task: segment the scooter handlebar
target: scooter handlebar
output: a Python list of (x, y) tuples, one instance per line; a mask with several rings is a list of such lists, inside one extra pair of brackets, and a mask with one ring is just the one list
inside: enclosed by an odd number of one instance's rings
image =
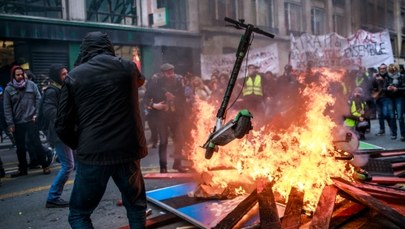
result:
[[(232, 19), (228, 17), (225, 17), (224, 19), (225, 21), (235, 25), (238, 28), (246, 28), (251, 24), (246, 24), (242, 22), (244, 21), (239, 21)], [(261, 34), (268, 37), (273, 38), (274, 38), (275, 35), (274, 35), (259, 28), (255, 27), (252, 24), (251, 26), (253, 27), (252, 31), (256, 33)]]

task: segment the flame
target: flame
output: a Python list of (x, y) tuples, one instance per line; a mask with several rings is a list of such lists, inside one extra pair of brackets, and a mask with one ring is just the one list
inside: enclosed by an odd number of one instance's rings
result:
[[(273, 189), (287, 199), (292, 186), (305, 192), (304, 201), (306, 209), (314, 210), (324, 186), (332, 183), (330, 177), (341, 177), (351, 181), (353, 169), (347, 162), (336, 160), (337, 153), (334, 149), (332, 136), (333, 130), (337, 126), (325, 110), (334, 105), (336, 98), (331, 94), (330, 89), (333, 83), (339, 83), (344, 75), (342, 71), (332, 70), (324, 68), (319, 70), (315, 81), (308, 80), (305, 74), (301, 74), (298, 78), (301, 86), (299, 90), (299, 103), (281, 117), (276, 117), (261, 128), (252, 130), (248, 135), (241, 139), (236, 139), (225, 146), (220, 147), (219, 152), (215, 152), (210, 160), (205, 159), (205, 149), (200, 147), (208, 137), (209, 131), (213, 126), (215, 118), (212, 114), (216, 113), (214, 106), (205, 101), (198, 100), (195, 104), (194, 111), (197, 128), (192, 129), (192, 149), (189, 157), (193, 162), (194, 169), (199, 173), (212, 173), (211, 185), (223, 188), (234, 182), (239, 182), (254, 185), (256, 180), (264, 178), (274, 182)], [(287, 128), (280, 128), (276, 125), (281, 122), (290, 122)], [(235, 168), (231, 169), (215, 170), (215, 168)], [(242, 193), (239, 187), (237, 191)]]

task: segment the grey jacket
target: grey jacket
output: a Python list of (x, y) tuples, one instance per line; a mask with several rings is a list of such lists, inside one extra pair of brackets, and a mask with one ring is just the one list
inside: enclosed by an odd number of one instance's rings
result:
[(41, 95), (36, 84), (28, 79), (24, 89), (17, 89), (11, 84), (13, 83), (8, 83), (5, 89), (3, 101), (4, 107), (4, 114), (6, 122), (8, 127), (15, 127), (16, 124), (20, 124), (32, 122), (34, 115), (38, 117), (38, 109), (41, 97)]

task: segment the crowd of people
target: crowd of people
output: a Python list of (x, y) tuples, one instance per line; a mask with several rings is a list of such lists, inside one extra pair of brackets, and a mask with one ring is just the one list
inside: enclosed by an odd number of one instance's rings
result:
[[(54, 156), (48, 148), (43, 146), (40, 139), (40, 130), (44, 133), (50, 147), (54, 149), (62, 166), (50, 187), (45, 207), (70, 207), (69, 222), (72, 228), (91, 227), (91, 215), (103, 196), (108, 181), (111, 176), (120, 190), (131, 228), (143, 228), (145, 223), (146, 196), (139, 160), (148, 154), (147, 142), (158, 150), (160, 173), (168, 173), (168, 156), (172, 155), (175, 159), (171, 168), (180, 172), (187, 172), (190, 168), (183, 164), (194, 124), (193, 104), (203, 100), (219, 108), (231, 77), (228, 72), (213, 71), (208, 81), (188, 72), (183, 76), (177, 73), (174, 64), (166, 63), (160, 66), (160, 70), (146, 81), (133, 61), (128, 61), (116, 56), (111, 42), (106, 34), (99, 32), (91, 32), (84, 38), (73, 70), (68, 73), (68, 68), (58, 63), (49, 67), (49, 84), (42, 90), (29, 78), (22, 66), (14, 66), (11, 71), (10, 81), (4, 90), (0, 90), (3, 102), (0, 111), (2, 129), (15, 144), (18, 161), (18, 171), (9, 176), (16, 177), (27, 175), (29, 168), (41, 165), (43, 174), (49, 174)], [(405, 141), (404, 103), (405, 99), (405, 70), (394, 64), (381, 64), (378, 69), (361, 67), (344, 71), (342, 82), (335, 82), (330, 85), (330, 91), (336, 98), (335, 109), (342, 111), (333, 117), (337, 124), (350, 127), (362, 141), (370, 131), (370, 119), (378, 119), (380, 131), (376, 135), (381, 136), (389, 132), (393, 140)], [(317, 77), (323, 73), (310, 65), (303, 71), (296, 70), (290, 65), (285, 65), (283, 73), (277, 76), (270, 71), (260, 72), (260, 66), (249, 64), (245, 76), (237, 80), (230, 102), (231, 109), (248, 109), (256, 120), (254, 125), (263, 126), (286, 113), (295, 113), (301, 104), (300, 91), (305, 85), (317, 83)], [(62, 189), (75, 167), (76, 175), (70, 201), (61, 200)], [(285, 116), (282, 122), (278, 122), (278, 129), (288, 125), (291, 120)], [(150, 139), (146, 140), (144, 129), (147, 124), (150, 131)], [(173, 141), (173, 152), (167, 152), (170, 137)], [(0, 158), (0, 176), (4, 178), (5, 172)], [(296, 119), (296, 114), (288, 116)], [(29, 153), (30, 163), (26, 161)]]
[[(393, 140), (398, 139), (405, 141), (404, 109), (405, 87), (405, 73), (403, 68), (395, 64), (381, 64), (378, 69), (361, 67), (344, 70), (342, 81), (330, 83), (330, 92), (336, 100), (334, 109), (339, 111), (331, 115), (336, 124), (346, 126), (355, 132), (360, 140), (366, 140), (366, 134), (370, 133), (371, 124), (370, 120), (378, 118), (380, 130), (376, 135), (380, 136), (389, 131)], [(219, 108), (221, 102), (227, 88), (230, 75), (226, 72), (213, 71), (209, 80), (204, 80), (199, 76), (188, 73), (183, 76), (174, 73), (176, 68), (171, 64), (167, 63), (161, 66), (161, 71), (153, 75), (147, 82), (145, 88), (145, 94), (142, 98), (141, 109), (151, 131), (151, 137), (150, 142), (154, 148), (159, 141), (159, 151), (161, 166), (161, 172), (167, 172), (166, 164), (168, 128), (175, 143), (175, 155), (181, 155), (182, 147), (187, 146), (187, 130), (192, 129), (192, 121), (188, 121), (188, 115), (196, 99), (206, 101)], [(310, 66), (303, 71), (294, 70), (291, 65), (286, 65), (282, 74), (278, 76), (269, 71), (260, 73), (260, 67), (250, 63), (247, 68), (246, 76), (237, 80), (230, 102), (233, 109), (247, 108), (252, 113), (257, 125), (261, 126), (269, 123), (281, 113), (290, 113), (298, 109), (300, 101), (299, 91), (306, 85), (317, 82), (317, 78), (322, 72)], [(182, 110), (174, 112), (170, 110), (170, 105), (174, 102), (182, 106)], [(170, 77), (177, 88), (173, 89), (165, 83)], [(283, 116), (283, 127), (288, 126), (292, 121)], [(180, 128), (181, 137), (175, 133)], [(389, 130), (385, 128), (387, 123)], [(178, 168), (177, 164), (172, 168)], [(165, 95), (168, 91), (171, 94)]]

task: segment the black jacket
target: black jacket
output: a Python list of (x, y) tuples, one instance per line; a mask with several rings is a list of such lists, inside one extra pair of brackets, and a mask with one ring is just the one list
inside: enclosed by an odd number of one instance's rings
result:
[(77, 158), (80, 162), (89, 164), (106, 165), (126, 163), (143, 158), (147, 155), (147, 147), (140, 115), (137, 88), (143, 84), (144, 80), (134, 63), (115, 56), (109, 44), (107, 49), (102, 46), (92, 44), (99, 42), (95, 33), (86, 44), (85, 39), (82, 44), (79, 65), (70, 72), (61, 91), (55, 126), (57, 134), (64, 143), (76, 151)]

